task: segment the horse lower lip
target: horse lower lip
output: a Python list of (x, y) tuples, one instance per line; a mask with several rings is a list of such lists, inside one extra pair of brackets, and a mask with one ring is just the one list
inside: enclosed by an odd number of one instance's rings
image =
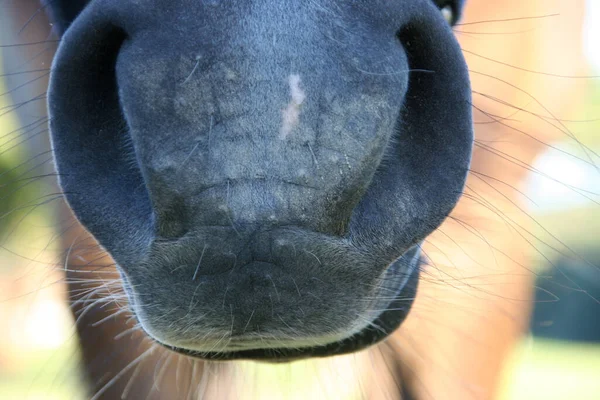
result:
[[(222, 352), (210, 351), (204, 352), (191, 350), (179, 347), (164, 345), (168, 348), (178, 353), (202, 359), (214, 361), (248, 360), (272, 363), (289, 362), (314, 357), (324, 357), (344, 354), (354, 352), (373, 345), (384, 339), (396, 329), (406, 317), (409, 311), (416, 292), (420, 270), (417, 247), (408, 253), (405, 261), (415, 264), (408, 269), (408, 276), (401, 281), (403, 286), (399, 288), (396, 296), (373, 321), (373, 323), (354, 335), (340, 341), (318, 346), (302, 348), (261, 348), (249, 349), (249, 346), (239, 346), (245, 341), (235, 338), (226, 346), (228, 351)], [(389, 268), (398, 268), (393, 265)]]

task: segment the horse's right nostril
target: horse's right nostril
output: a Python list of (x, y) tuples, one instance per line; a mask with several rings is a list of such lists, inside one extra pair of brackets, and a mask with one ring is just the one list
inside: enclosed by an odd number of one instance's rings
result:
[(60, 181), (66, 198), (77, 217), (104, 246), (121, 248), (121, 264), (127, 257), (140, 258), (140, 252), (149, 245), (153, 218), (149, 199), (120, 105), (119, 92), (116, 76), (116, 64), (121, 47), (126, 39), (126, 34), (120, 29), (105, 21), (96, 21), (93, 13), (84, 11), (62, 38), (52, 69), (49, 91), (49, 108), (51, 139)]

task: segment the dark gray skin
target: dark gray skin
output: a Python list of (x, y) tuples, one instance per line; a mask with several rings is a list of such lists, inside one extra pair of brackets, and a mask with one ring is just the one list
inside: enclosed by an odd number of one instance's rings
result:
[(280, 361), (353, 352), (385, 339), (405, 319), (415, 295), (419, 269), (419, 244), (446, 218), (461, 194), (469, 164), (472, 142), (471, 98), (467, 71), (460, 49), (438, 7), (447, 3), (459, 14), (461, 2), (434, 2), (428, 0), (318, 1), (227, 0), (94, 0), (50, 3), (63, 36), (53, 66), (49, 95), (52, 142), (61, 185), (76, 216), (116, 260), (134, 313), (148, 335), (173, 350), (207, 359), (248, 359)]

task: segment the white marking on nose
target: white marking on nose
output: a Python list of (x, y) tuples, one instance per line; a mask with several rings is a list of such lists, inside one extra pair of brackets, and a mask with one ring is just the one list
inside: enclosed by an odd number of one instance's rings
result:
[(299, 122), (300, 108), (306, 98), (306, 94), (300, 87), (301, 77), (297, 74), (291, 74), (288, 79), (290, 90), (291, 99), (287, 106), (287, 108), (282, 111), (282, 126), (280, 134), (280, 139), (285, 139)]

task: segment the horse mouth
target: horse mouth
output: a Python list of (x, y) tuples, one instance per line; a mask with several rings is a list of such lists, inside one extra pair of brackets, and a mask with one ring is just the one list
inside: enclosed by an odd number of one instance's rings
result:
[[(210, 361), (223, 361), (246, 360), (270, 363), (280, 363), (291, 362), (309, 358), (327, 357), (352, 353), (368, 348), (384, 340), (397, 329), (406, 318), (415, 298), (419, 279), (421, 262), (417, 250), (410, 250), (415, 252), (417, 256), (413, 255), (415, 262), (409, 274), (406, 275), (393, 300), (387, 302), (387, 306), (365, 328), (344, 339), (327, 344), (304, 347), (278, 347), (276, 341), (271, 342), (272, 346), (263, 340), (250, 341), (230, 339), (232, 340), (223, 339), (227, 343), (222, 351), (198, 351), (166, 344), (157, 339), (152, 339), (164, 347), (176, 353), (195, 358)], [(393, 271), (396, 262), (388, 268)]]

